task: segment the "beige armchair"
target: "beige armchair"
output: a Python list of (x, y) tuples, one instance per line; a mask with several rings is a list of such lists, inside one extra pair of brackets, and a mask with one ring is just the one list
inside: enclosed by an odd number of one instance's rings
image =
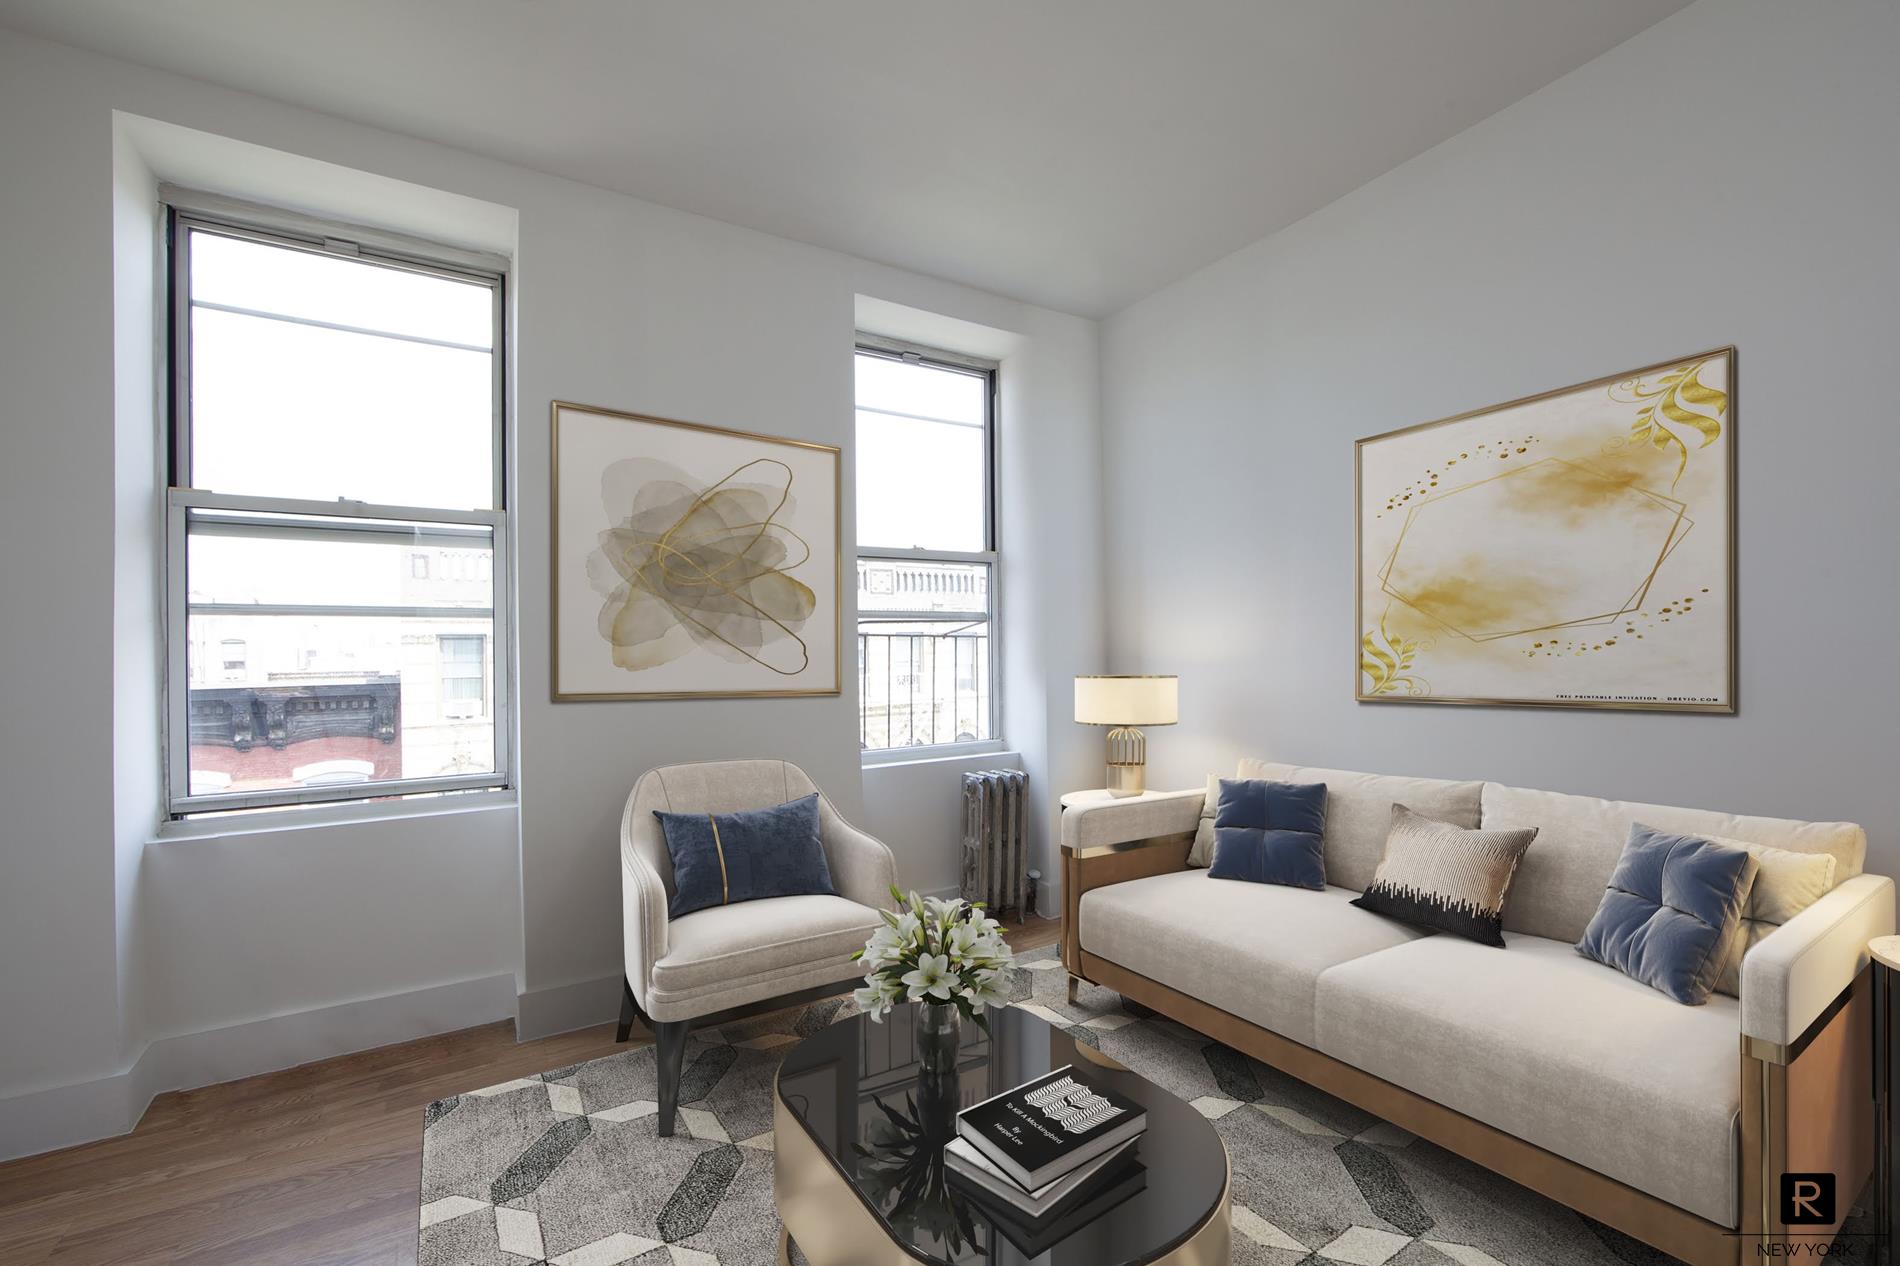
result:
[(718, 814), (773, 806), (819, 791), (798, 766), (780, 760), (739, 760), (667, 766), (642, 774), (628, 798), (621, 826), (625, 954), (625, 980), (617, 1040), (626, 1041), (636, 1017), (652, 1030), (657, 1041), (660, 1136), (673, 1134), (686, 1036), (695, 1024), (714, 1024), (843, 992), (862, 974), (851, 957), (878, 926), (896, 877), (893, 855), (884, 844), (847, 823), (823, 794), (819, 793), (820, 835), (837, 896), (807, 895), (761, 899), (705, 909), (668, 921), (667, 912), (674, 885), (670, 856), (655, 811)]

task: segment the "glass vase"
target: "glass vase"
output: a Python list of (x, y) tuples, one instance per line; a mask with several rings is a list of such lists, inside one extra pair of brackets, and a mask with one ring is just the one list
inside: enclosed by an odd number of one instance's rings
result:
[(954, 1004), (921, 1002), (913, 1005), (915, 1042), (918, 1061), (924, 1071), (930, 1073), (947, 1073), (956, 1069), (961, 1032), (961, 1014)]

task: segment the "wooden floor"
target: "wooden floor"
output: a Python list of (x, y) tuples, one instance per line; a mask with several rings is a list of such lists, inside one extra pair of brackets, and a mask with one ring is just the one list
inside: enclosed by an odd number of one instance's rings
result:
[[(417, 1238), (422, 1108), (439, 1098), (615, 1051), (611, 1025), (519, 1044), (509, 1021), (157, 1098), (135, 1131), (126, 1136), (0, 1165), (0, 1262), (8, 1266), (174, 1263), (282, 1263), (300, 1266), (413, 1263)], [(1018, 952), (1055, 943), (1059, 924), (1035, 919), (1009, 935)]]

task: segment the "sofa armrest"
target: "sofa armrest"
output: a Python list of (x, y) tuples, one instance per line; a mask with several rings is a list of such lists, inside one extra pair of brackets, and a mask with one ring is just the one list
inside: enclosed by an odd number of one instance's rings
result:
[(1179, 791), (1151, 792), (1129, 797), (1092, 799), (1066, 806), (1061, 817), (1061, 842), (1064, 850), (1078, 853), (1162, 837), (1193, 833), (1197, 828), (1205, 798), (1203, 787)]
[(1062, 922), (1060, 946), (1061, 958), (1072, 977), (1081, 977), (1080, 898), (1094, 888), (1177, 871), (1183, 867), (1191, 838), (1198, 825), (1206, 793), (1202, 788), (1180, 791), (1147, 793), (1123, 798), (1070, 797), (1062, 815)]
[(1743, 1036), (1782, 1047), (1792, 1045), (1841, 993), (1847, 990), (1868, 960), (1868, 941), (1895, 932), (1894, 881), (1884, 876), (1865, 874), (1849, 879), (1762, 940), (1743, 958), (1741, 1006)]
[(668, 951), (668, 898), (662, 877), (636, 849), (630, 835), (623, 826), (622, 850), (624, 960), (626, 976), (642, 1006), (646, 1005), (652, 968)]
[(822, 839), (834, 887), (842, 897), (880, 911), (891, 906), (890, 889), (898, 882), (894, 857), (888, 846), (867, 833), (851, 825), (821, 793), (819, 801)]

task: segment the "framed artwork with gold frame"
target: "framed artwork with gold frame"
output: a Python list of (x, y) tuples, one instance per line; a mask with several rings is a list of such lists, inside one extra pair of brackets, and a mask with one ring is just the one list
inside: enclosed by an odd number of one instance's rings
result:
[(1729, 713), (1736, 711), (1735, 348), (1726, 347), (1359, 440), (1354, 461), (1357, 517), (1356, 698), (1362, 702), (1437, 703)]
[(832, 446), (559, 401), (552, 402), (552, 693), (555, 701), (838, 695), (842, 673), (840, 450)]

